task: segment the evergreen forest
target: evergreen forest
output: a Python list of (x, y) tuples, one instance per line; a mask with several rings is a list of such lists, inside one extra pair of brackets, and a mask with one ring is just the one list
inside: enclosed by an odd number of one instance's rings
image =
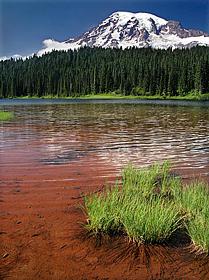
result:
[(149, 48), (138, 49), (134, 48), (124, 50), (120, 49), (86, 48), (82, 48), (78, 50), (60, 51), (54, 51), (41, 57), (34, 56), (24, 60), (20, 59), (16, 60), (12, 59), (0, 62), (0, 98), (16, 98), (25, 96), (32, 97), (42, 97), (46, 96), (57, 97), (76, 97), (90, 94), (113, 93), (123, 95), (148, 96), (157, 95), (166, 97), (179, 96), (184, 96), (191, 93), (204, 95), (209, 92), (209, 47), (202, 47), (198, 46), (190, 49), (160, 50)]

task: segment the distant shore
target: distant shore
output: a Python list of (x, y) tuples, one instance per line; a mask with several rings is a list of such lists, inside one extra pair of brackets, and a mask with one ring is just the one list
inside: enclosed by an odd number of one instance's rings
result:
[(4, 98), (7, 99), (83, 99), (127, 99), (154, 100), (171, 100), (192, 101), (208, 101), (209, 99), (209, 92), (208, 94), (196, 95), (189, 94), (184, 96), (172, 96), (152, 95), (145, 95), (141, 96), (127, 95), (122, 95), (111, 93), (105, 93), (103, 94), (94, 94), (75, 96), (71, 97), (73, 96), (68, 97), (64, 96), (57, 96), (49, 95), (38, 97), (40, 96), (26, 96), (11, 98)]

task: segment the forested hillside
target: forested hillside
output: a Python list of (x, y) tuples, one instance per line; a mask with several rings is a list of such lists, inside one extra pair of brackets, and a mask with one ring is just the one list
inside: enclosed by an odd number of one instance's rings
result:
[(113, 92), (125, 95), (142, 95), (183, 96), (191, 92), (204, 94), (209, 92), (209, 47), (195, 47), (195, 48), (179, 50), (155, 50), (150, 48), (142, 49), (128, 49), (124, 50), (120, 49), (84, 48), (77, 51), (70, 51), (66, 52), (56, 51), (41, 57), (34, 56), (25, 60), (9, 60), (0, 62), (0, 98), (7, 98), (29, 96), (35, 96), (40, 97), (49, 95), (62, 97)]

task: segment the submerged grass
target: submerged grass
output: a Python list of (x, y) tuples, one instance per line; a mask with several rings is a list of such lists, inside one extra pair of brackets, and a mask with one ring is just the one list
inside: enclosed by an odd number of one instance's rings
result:
[(4, 111), (0, 111), (0, 121), (5, 121), (9, 120), (13, 118), (13, 114), (9, 112)]
[(115, 186), (107, 187), (103, 193), (89, 195), (84, 198), (84, 207), (87, 219), (86, 229), (94, 234), (121, 234), (127, 236), (129, 240), (141, 244), (141, 243), (148, 244), (162, 243), (169, 239), (173, 233), (174, 233), (180, 228), (184, 229), (190, 237), (197, 250), (208, 253), (209, 251), (209, 229), (208, 225), (209, 217), (208, 204), (209, 200), (207, 187), (203, 184), (196, 182), (184, 190), (180, 178), (171, 173), (169, 164), (166, 161), (163, 165), (153, 164), (150, 168), (138, 169), (128, 165), (122, 172), (122, 184), (116, 182)]

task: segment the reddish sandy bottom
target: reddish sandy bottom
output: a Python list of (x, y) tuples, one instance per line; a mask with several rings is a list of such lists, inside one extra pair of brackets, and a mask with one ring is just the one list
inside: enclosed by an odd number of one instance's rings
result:
[[(124, 240), (116, 239), (109, 242), (104, 242), (100, 245), (92, 240), (84, 239), (81, 223), (86, 221), (82, 212), (78, 207), (82, 201), (81, 194), (102, 189), (106, 180), (114, 179), (114, 167), (103, 165), (92, 155), (71, 163), (63, 165), (34, 164), (30, 158), (22, 158), (23, 162), (28, 162), (28, 165), (16, 164), (11, 164), (18, 161), (18, 150), (7, 152), (7, 164), (1, 168), (1, 179), (0, 184), (1, 194), (0, 198), (1, 212), (0, 247), (1, 279), (23, 280), (38, 279), (49, 280), (88, 279), (209, 279), (209, 265), (208, 258), (197, 257), (189, 251), (188, 246), (184, 245), (178, 247), (166, 246), (168, 247), (152, 246), (136, 250)], [(108, 177), (104, 177), (105, 174), (113, 174)]]

